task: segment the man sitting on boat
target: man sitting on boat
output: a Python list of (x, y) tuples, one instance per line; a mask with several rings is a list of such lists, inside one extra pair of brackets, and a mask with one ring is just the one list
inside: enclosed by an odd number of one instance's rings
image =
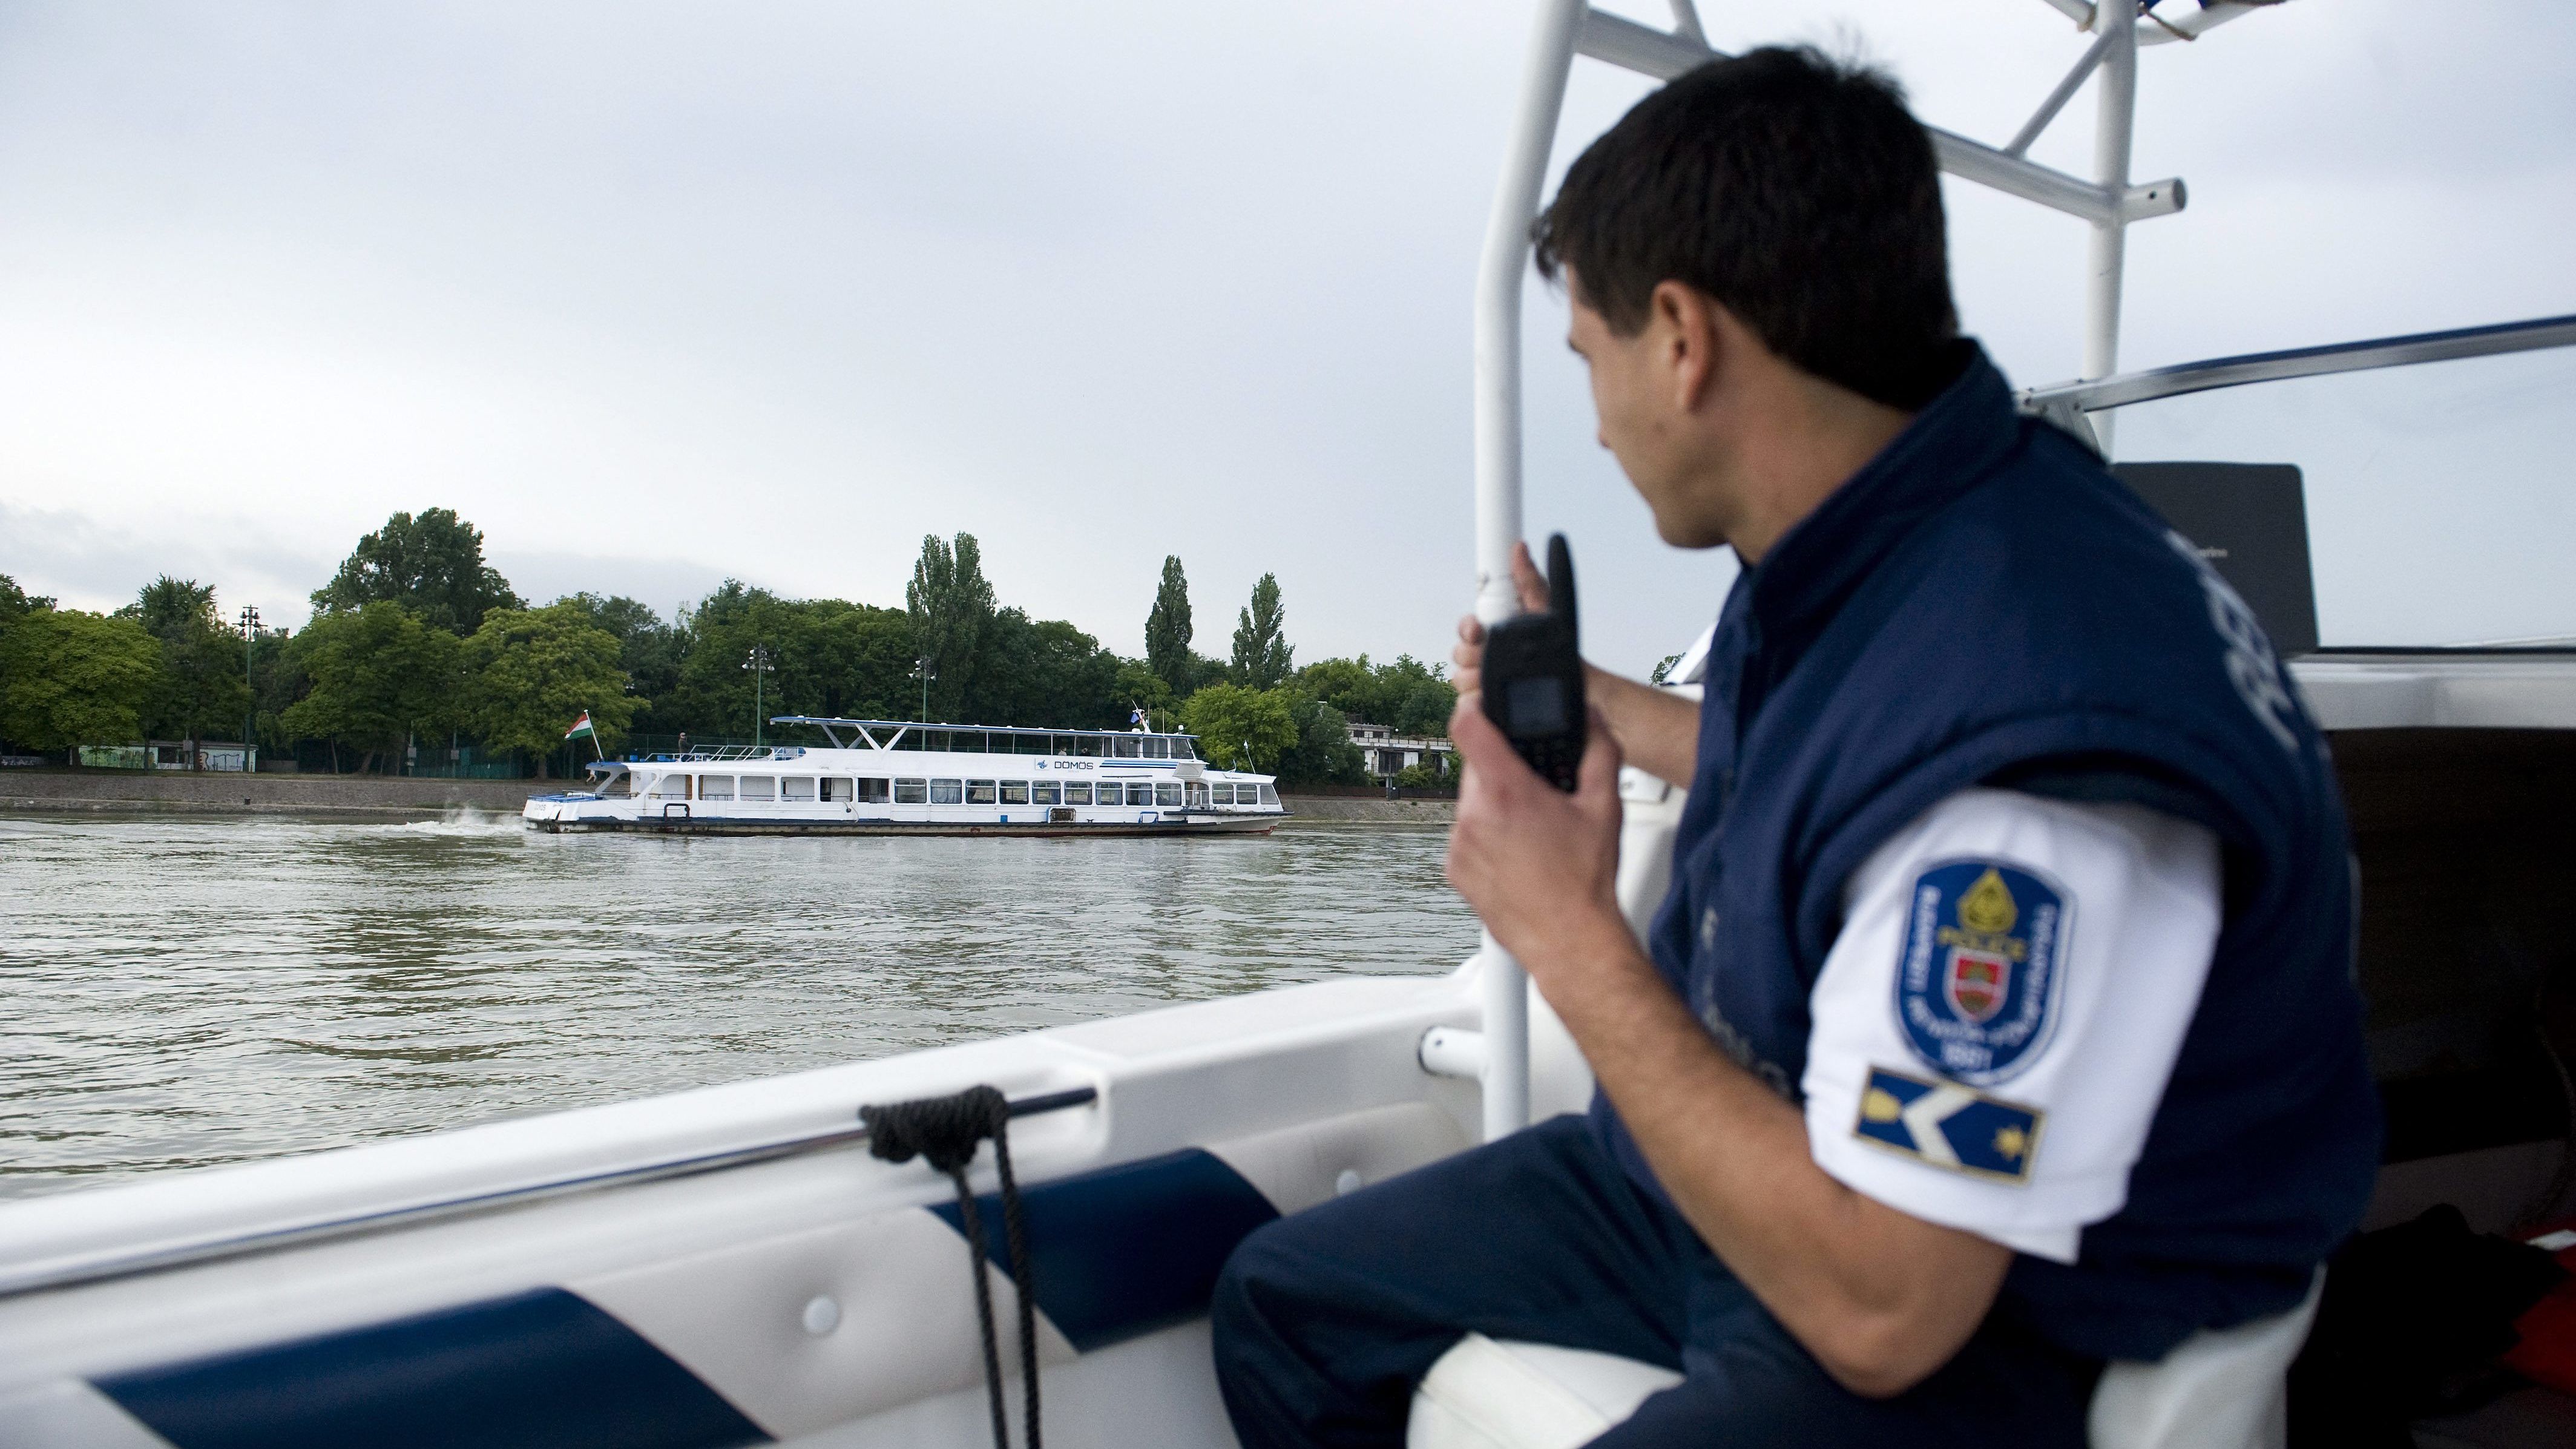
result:
[[(1463, 625), (1455, 740), (1467, 764), (1448, 872), (1570, 1029), (1599, 1079), (1593, 1107), (1270, 1225), (1237, 1250), (1216, 1295), (1216, 1359), (1235, 1427), (1246, 1446), (1398, 1444), (1415, 1384), (1467, 1332), (1619, 1354), (1683, 1374), (1598, 1443), (2079, 1446), (2104, 1362), (2158, 1359), (2192, 1334), (2295, 1309), (2367, 1198), (2379, 1131), (2359, 1030), (2347, 831), (2323, 744), (2243, 603), (2076, 439), (2016, 414), (2003, 377), (1955, 327), (1933, 150), (1889, 79), (1800, 51), (1768, 50), (1701, 68), (1645, 99), (1578, 160), (1537, 228), (1541, 270), (1562, 273), (1607, 445), (1675, 546), (1733, 548), (1743, 563), (1707, 654), (1704, 704), (1592, 671), (1593, 731), (1576, 792), (1561, 795), (1524, 765), (1479, 710), (1480, 629)], [(1690, 787), (1669, 896), (1641, 945), (1614, 900), (1622, 761)], [(1545, 606), (1524, 552), (1522, 597)]]

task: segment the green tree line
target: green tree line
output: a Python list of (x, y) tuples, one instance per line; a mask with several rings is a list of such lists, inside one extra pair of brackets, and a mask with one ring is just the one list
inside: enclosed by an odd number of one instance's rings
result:
[(332, 770), (396, 770), (412, 749), (442, 751), (455, 740), (547, 770), (571, 761), (562, 733), (585, 710), (609, 753), (646, 734), (714, 741), (767, 735), (766, 716), (792, 714), (1077, 728), (1124, 728), (1140, 709), (1155, 727), (1196, 733), (1216, 763), (1278, 773), (1289, 784), (1364, 781), (1346, 726), (1357, 717), (1413, 734), (1442, 734), (1455, 695), (1440, 669), (1406, 655), (1381, 666), (1364, 657), (1295, 664), (1279, 584), (1265, 574), (1240, 612), (1225, 661), (1197, 653), (1186, 574), (1178, 557), (1166, 558), (1146, 624), (1146, 657), (1123, 658), (1077, 627), (998, 602), (973, 534), (925, 538), (900, 609), (832, 599), (791, 599), (733, 580), (667, 619), (635, 599), (579, 592), (539, 606), (522, 599), (483, 556), (483, 534), (449, 509), (397, 514), (362, 540), (321, 590), (305, 628), (243, 631), (223, 615), (211, 587), (163, 575), (112, 615), (62, 609), (0, 575), (0, 743), (40, 753), (143, 739), (238, 739), (247, 723), (270, 756), (304, 747)]

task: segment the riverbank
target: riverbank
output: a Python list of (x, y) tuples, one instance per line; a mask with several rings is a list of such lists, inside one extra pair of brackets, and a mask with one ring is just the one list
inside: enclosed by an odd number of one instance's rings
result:
[(12, 770), (0, 775), (0, 809), (49, 811), (158, 810), (185, 813), (355, 813), (373, 816), (432, 817), (470, 809), (516, 815), (528, 796), (564, 787), (558, 782), (284, 774), (169, 773), (147, 774), (112, 771)]
[[(529, 780), (467, 780), (380, 776), (262, 775), (53, 770), (0, 771), (0, 811), (102, 811), (163, 810), (182, 813), (279, 814), (346, 813), (422, 819), (467, 810), (517, 815), (528, 797), (565, 788), (566, 783)], [(1289, 795), (1285, 801), (1294, 822), (1447, 825), (1453, 817), (1454, 801)]]

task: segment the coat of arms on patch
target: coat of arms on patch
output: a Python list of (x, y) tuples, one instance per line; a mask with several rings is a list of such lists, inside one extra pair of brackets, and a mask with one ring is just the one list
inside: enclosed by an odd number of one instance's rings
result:
[(2071, 921), (2071, 904), (2065, 890), (2031, 870), (1999, 861), (1972, 859), (1943, 862), (1921, 870), (1912, 889), (1895, 1002), (1900, 1025), (1917, 1056), (1948, 1077), (1975, 1085), (2002, 1081), (2019, 1072), (2044, 1042), (2053, 1024)]

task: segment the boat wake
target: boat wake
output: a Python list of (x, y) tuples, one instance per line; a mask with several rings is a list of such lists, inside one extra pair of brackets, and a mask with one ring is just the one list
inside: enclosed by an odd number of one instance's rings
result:
[(367, 827), (371, 833), (413, 837), (454, 838), (518, 837), (524, 833), (525, 828), (520, 816), (466, 806), (437, 819)]

